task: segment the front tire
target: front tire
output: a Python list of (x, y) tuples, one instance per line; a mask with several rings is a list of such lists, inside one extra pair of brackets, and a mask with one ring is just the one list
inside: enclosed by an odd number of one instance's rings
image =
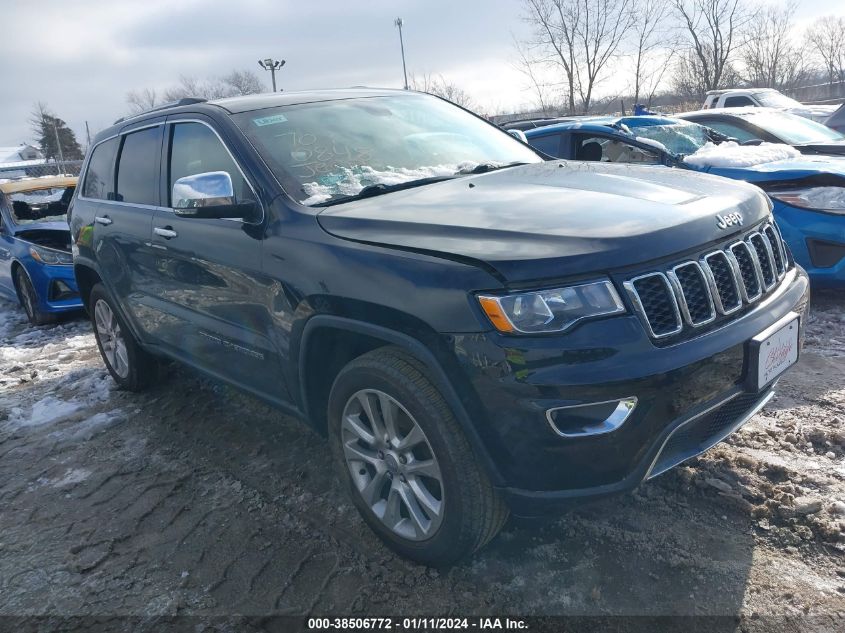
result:
[(41, 311), (38, 306), (39, 302), (37, 294), (28, 276), (22, 267), (17, 267), (16, 274), (16, 278), (20, 301), (31, 324), (35, 326), (46, 325), (55, 322), (56, 319), (54, 315)]
[(98, 283), (92, 289), (89, 303), (91, 320), (97, 344), (109, 373), (120, 388), (130, 391), (142, 391), (156, 380), (159, 370), (158, 360), (140, 347), (131, 332), (114, 306), (113, 301), (103, 285)]
[(334, 458), (355, 505), (367, 523), (389, 547), (404, 557), (426, 564), (437, 566), (449, 565), (479, 549), (492, 539), (501, 528), (508, 516), (507, 508), (492, 486), (446, 401), (427, 375), (423, 364), (399, 348), (387, 347), (372, 351), (350, 362), (336, 378), (329, 397), (328, 413), (330, 441)]

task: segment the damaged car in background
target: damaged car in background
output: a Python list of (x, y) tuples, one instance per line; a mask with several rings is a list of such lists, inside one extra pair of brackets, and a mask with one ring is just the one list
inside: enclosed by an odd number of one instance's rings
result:
[(0, 183), (0, 292), (23, 306), (29, 320), (34, 325), (43, 325), (54, 321), (59, 314), (83, 308), (73, 271), (69, 229), (66, 214), (76, 186), (77, 178), (64, 176), (48, 176)]
[(730, 136), (695, 122), (665, 116), (631, 116), (626, 117), (581, 117), (575, 120), (525, 131), (528, 142), (537, 149), (552, 157), (582, 161), (670, 167), (716, 175), (757, 185), (772, 198), (774, 217), (795, 259), (808, 273), (814, 284), (820, 286), (845, 287), (845, 156), (804, 155), (797, 148), (784, 144), (754, 142), (741, 144)]

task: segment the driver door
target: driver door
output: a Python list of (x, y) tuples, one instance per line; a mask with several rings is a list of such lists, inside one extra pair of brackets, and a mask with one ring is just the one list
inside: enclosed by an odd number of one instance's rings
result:
[(152, 244), (155, 255), (155, 271), (160, 319), (157, 336), (174, 356), (209, 373), (220, 376), (249, 390), (278, 397), (283, 386), (280, 362), (268, 335), (271, 323), (268, 298), (271, 284), (261, 272), (263, 221), (250, 223), (239, 220), (182, 217), (173, 212), (173, 187), (179, 178), (212, 172), (224, 172), (230, 175), (235, 195), (233, 202), (258, 201), (255, 190), (211, 124), (194, 119), (190, 120), (169, 120), (165, 135), (165, 147), (162, 157), (162, 206), (153, 219)]

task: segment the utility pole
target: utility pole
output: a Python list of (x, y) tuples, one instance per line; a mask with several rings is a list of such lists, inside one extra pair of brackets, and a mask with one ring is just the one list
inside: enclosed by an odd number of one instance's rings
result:
[(276, 86), (275, 72), (285, 65), (285, 60), (274, 60), (269, 57), (263, 60), (259, 60), (258, 63), (262, 68), (271, 72), (272, 89), (273, 93), (277, 91)]
[(404, 47), (402, 28), (403, 26), (403, 21), (401, 17), (397, 17), (394, 22), (395, 26), (397, 26), (399, 31), (403, 70), (404, 80), (404, 89), (409, 91), (409, 86), (408, 82), (406, 66)]
[(90, 149), (91, 139), (89, 125), (87, 120), (85, 121), (86, 137), (87, 141), (86, 142), (86, 151), (89, 147)]
[(54, 118), (52, 124), (54, 132), (57, 145), (58, 158), (60, 173), (64, 173), (64, 162), (60, 139), (57, 128), (56, 123)]

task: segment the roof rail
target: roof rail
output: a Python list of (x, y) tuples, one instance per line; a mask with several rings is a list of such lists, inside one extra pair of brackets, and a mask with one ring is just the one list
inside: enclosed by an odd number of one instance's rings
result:
[(194, 97), (186, 97), (178, 100), (162, 104), (143, 111), (138, 113), (119, 118), (112, 124), (115, 125), (136, 117), (158, 111), (180, 106), (190, 105), (198, 103), (202, 103), (207, 101), (207, 99)]

